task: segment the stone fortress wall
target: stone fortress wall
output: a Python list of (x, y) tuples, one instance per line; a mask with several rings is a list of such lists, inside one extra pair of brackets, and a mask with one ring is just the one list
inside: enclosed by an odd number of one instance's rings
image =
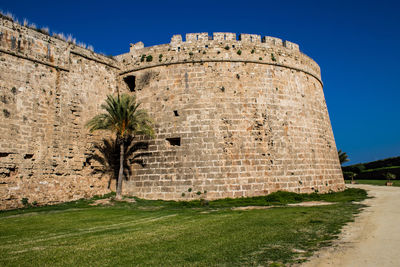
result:
[(155, 120), (157, 136), (149, 149), (151, 155), (146, 160), (146, 167), (137, 167), (135, 173), (124, 189), (127, 194), (153, 199), (177, 199), (238, 197), (263, 195), (279, 190), (298, 192), (323, 192), (343, 190), (344, 183), (324, 96), (319, 67), (312, 59), (300, 52), (297, 44), (276, 38), (242, 33), (237, 39), (235, 33), (214, 33), (212, 37), (205, 33), (187, 34), (185, 42), (180, 35), (173, 36), (169, 44), (146, 47), (141, 43), (131, 45), (131, 52), (116, 57), (125, 67), (119, 76), (129, 84), (124, 88), (133, 92)]
[(135, 94), (155, 120), (156, 139), (150, 141), (149, 156), (144, 158), (145, 166), (134, 166), (134, 173), (124, 185), (124, 193), (150, 199), (180, 199), (233, 197), (263, 195), (279, 190), (306, 192), (340, 190), (344, 188), (343, 179), (322, 88), (319, 66), (310, 58), (299, 51), (298, 45), (277, 38), (243, 34), (237, 39), (234, 33), (215, 33), (211, 39), (207, 33), (187, 34), (185, 42), (180, 35), (174, 35), (169, 44), (147, 47), (140, 43), (131, 46), (130, 52), (111, 59), (53, 37), (43, 34), (2, 18), (0, 24), (0, 210), (21, 207), (21, 199), (25, 197), (40, 204), (49, 204), (107, 193), (108, 179), (92, 173), (95, 163), (90, 160), (94, 144), (107, 134), (98, 133), (90, 134), (84, 126), (85, 122), (97, 113), (107, 94), (121, 92)]
[(27, 28), (6, 19), (0, 19), (0, 209), (22, 207), (21, 198), (28, 198), (31, 203), (35, 201), (39, 204), (49, 204), (107, 193), (107, 180), (90, 175), (91, 169), (85, 161), (92, 150), (91, 143), (100, 138), (99, 134), (90, 135), (84, 127), (85, 122), (94, 114), (98, 113), (100, 103), (104, 101), (107, 94), (115, 92), (117, 85), (117, 75), (120, 71), (117, 62), (74, 45)]

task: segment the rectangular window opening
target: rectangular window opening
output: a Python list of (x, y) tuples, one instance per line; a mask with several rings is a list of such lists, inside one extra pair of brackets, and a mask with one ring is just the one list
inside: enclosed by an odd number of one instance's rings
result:
[(127, 75), (124, 79), (124, 81), (127, 85), (132, 93), (133, 91), (134, 93), (135, 89), (136, 77), (132, 75), (128, 76)]
[(166, 138), (166, 139), (169, 143), (170, 145), (175, 146), (181, 146), (181, 138), (179, 137), (175, 137), (173, 138)]
[(25, 154), (24, 157), (24, 159), (29, 159), (33, 158), (34, 154)]

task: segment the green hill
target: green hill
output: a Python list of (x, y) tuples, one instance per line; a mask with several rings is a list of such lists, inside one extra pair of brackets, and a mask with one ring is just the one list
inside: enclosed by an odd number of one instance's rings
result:
[(376, 180), (385, 179), (385, 175), (389, 172), (396, 175), (396, 179), (400, 179), (400, 157), (394, 157), (385, 159), (364, 163), (356, 164), (348, 166), (342, 168), (345, 179), (349, 179), (352, 173), (356, 174), (355, 179), (372, 179)]

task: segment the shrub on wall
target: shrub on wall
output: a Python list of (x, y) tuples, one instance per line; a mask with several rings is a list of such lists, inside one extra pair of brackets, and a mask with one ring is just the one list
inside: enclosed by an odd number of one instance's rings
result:
[(146, 58), (146, 62), (151, 62), (153, 59), (152, 55), (148, 55)]

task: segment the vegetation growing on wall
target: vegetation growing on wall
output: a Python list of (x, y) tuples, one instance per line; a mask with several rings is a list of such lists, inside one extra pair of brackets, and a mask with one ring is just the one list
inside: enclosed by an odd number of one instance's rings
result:
[(5, 19), (18, 24), (46, 35), (54, 37), (58, 39), (78, 46), (91, 51), (94, 52), (94, 48), (92, 45), (88, 45), (82, 42), (77, 42), (75, 38), (70, 34), (65, 35), (64, 33), (60, 33), (54, 32), (51, 33), (49, 27), (45, 26), (43, 27), (39, 27), (34, 23), (29, 23), (29, 21), (25, 18), (22, 23), (11, 13), (9, 12), (4, 12), (0, 10), (0, 17), (1, 19)]

